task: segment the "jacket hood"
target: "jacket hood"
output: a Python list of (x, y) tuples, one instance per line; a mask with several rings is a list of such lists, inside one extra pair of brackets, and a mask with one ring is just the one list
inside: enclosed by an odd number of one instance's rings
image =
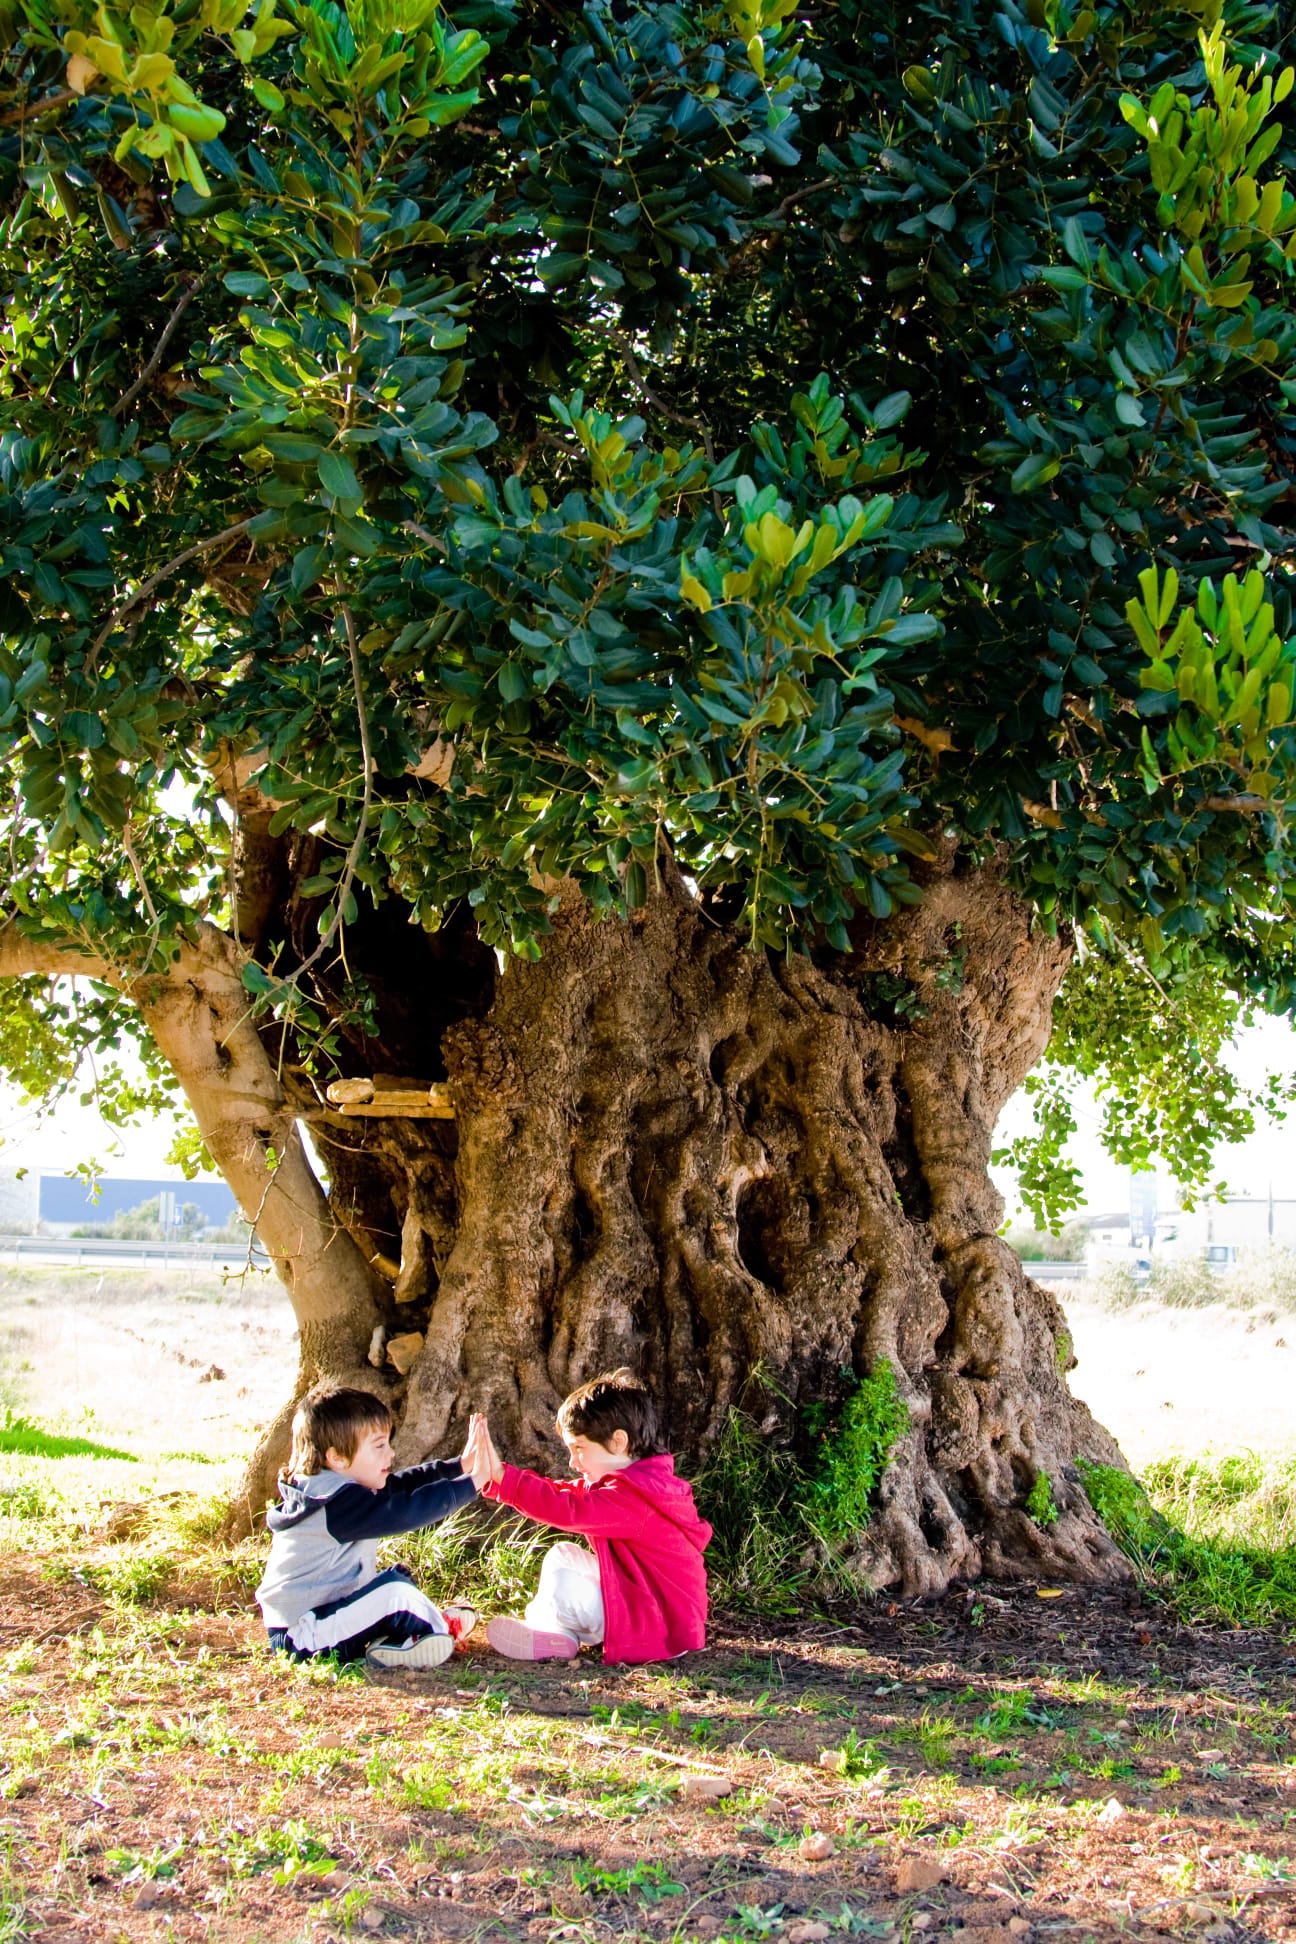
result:
[(660, 1514), (670, 1520), (699, 1553), (704, 1551), (712, 1536), (712, 1526), (697, 1512), (691, 1484), (675, 1474), (673, 1457), (668, 1453), (637, 1460), (614, 1476), (620, 1484), (634, 1490)]
[(338, 1473), (326, 1471), (301, 1477), (291, 1477), (281, 1473), (279, 1480), (280, 1503), (267, 1512), (267, 1528), (271, 1533), (289, 1530), (318, 1513), (329, 1499), (354, 1481)]

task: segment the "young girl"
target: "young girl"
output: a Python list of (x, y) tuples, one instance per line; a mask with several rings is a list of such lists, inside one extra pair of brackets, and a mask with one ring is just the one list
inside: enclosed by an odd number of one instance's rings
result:
[(489, 1624), (488, 1638), (497, 1651), (515, 1659), (575, 1658), (581, 1645), (602, 1643), (607, 1662), (640, 1662), (669, 1658), (705, 1645), (707, 1594), (703, 1553), (713, 1530), (697, 1513), (690, 1484), (675, 1475), (673, 1458), (659, 1451), (656, 1410), (650, 1393), (631, 1371), (623, 1369), (593, 1378), (565, 1399), (556, 1419), (577, 1481), (557, 1482), (501, 1462), (484, 1417), (475, 1415), (463, 1458), (483, 1495), (544, 1523), (589, 1537), (593, 1550), (565, 1540), (545, 1555), (538, 1592), (522, 1619), (500, 1617)]

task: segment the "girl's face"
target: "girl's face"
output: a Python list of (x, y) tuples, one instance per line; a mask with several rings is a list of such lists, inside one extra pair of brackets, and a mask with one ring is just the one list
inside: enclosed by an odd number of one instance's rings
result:
[(625, 1468), (632, 1460), (628, 1451), (628, 1434), (621, 1428), (613, 1432), (607, 1444), (602, 1444), (583, 1434), (569, 1432), (560, 1426), (560, 1433), (567, 1450), (571, 1469), (592, 1483), (611, 1473)]

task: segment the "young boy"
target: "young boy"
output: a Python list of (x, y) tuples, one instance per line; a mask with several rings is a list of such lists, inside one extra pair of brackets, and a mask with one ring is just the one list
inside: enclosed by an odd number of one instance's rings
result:
[(376, 1571), (377, 1542), (437, 1522), (470, 1501), (477, 1491), (460, 1458), (435, 1462), (392, 1473), (391, 1413), (381, 1398), (362, 1390), (320, 1384), (304, 1397), (294, 1416), (289, 1470), (280, 1476), (280, 1504), (266, 1515), (273, 1545), (257, 1595), (272, 1647), (300, 1659), (329, 1652), (348, 1662), (365, 1656), (382, 1667), (428, 1668), (447, 1661), (460, 1634), (471, 1632), (477, 1618), (468, 1607), (436, 1607), (401, 1568)]
[(483, 1495), (537, 1520), (590, 1538), (594, 1551), (569, 1541), (556, 1544), (545, 1555), (537, 1594), (522, 1619), (498, 1618), (488, 1624), (488, 1639), (499, 1652), (516, 1659), (574, 1659), (581, 1645), (602, 1643), (607, 1662), (640, 1662), (669, 1658), (704, 1645), (707, 1608), (706, 1575), (702, 1556), (713, 1529), (697, 1514), (690, 1484), (675, 1476), (673, 1458), (659, 1451), (656, 1410), (650, 1392), (630, 1370), (623, 1369), (593, 1378), (565, 1399), (556, 1421), (578, 1480), (558, 1483), (501, 1462), (484, 1417), (474, 1416), (464, 1456)]

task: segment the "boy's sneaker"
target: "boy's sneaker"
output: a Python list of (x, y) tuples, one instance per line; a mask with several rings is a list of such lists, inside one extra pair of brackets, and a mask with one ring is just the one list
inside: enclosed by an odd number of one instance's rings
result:
[(521, 1660), (574, 1659), (579, 1654), (580, 1642), (571, 1635), (537, 1629), (518, 1619), (504, 1617), (490, 1620), (487, 1630), (487, 1637), (492, 1647), (504, 1656)]
[(442, 1605), (441, 1610), (452, 1638), (458, 1642), (465, 1641), (474, 1631), (478, 1624), (480, 1616), (476, 1610), (463, 1601)]
[(384, 1669), (430, 1669), (444, 1664), (453, 1655), (455, 1644), (454, 1636), (449, 1633), (428, 1635), (399, 1644), (383, 1643), (369, 1648), (366, 1658), (371, 1663)]

